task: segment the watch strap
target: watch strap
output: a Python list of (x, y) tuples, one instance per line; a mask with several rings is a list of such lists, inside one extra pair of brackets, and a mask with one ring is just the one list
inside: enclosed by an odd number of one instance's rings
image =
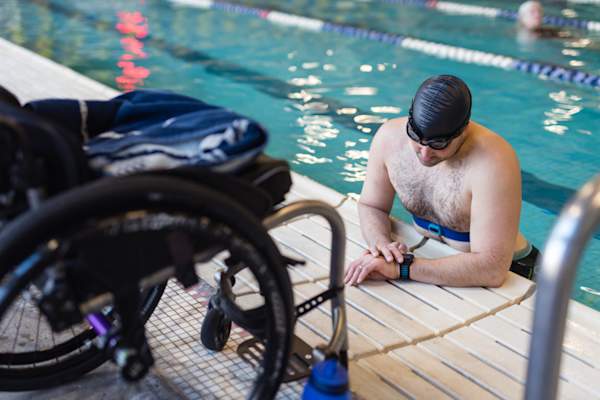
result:
[(405, 253), (407, 254), (403, 254), (403, 262), (399, 264), (399, 280), (404, 280), (402, 281), (410, 280), (410, 267), (414, 260), (414, 255), (410, 253)]

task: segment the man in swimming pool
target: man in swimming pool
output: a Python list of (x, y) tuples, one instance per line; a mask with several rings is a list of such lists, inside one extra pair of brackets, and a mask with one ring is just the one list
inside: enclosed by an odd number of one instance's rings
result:
[[(367, 279), (407, 279), (436, 284), (458, 286), (500, 286), (505, 280), (509, 268), (531, 279), (537, 250), (518, 231), (521, 203), (521, 177), (518, 159), (512, 147), (499, 135), (471, 120), (471, 94), (466, 84), (456, 76), (442, 75), (427, 79), (419, 88), (413, 100), (408, 117), (393, 119), (383, 124), (374, 136), (370, 150), (366, 177), (358, 206), (362, 234), (369, 246), (365, 254), (348, 266), (345, 278), (346, 284), (358, 284)], [(389, 215), (396, 192), (405, 208), (413, 214), (415, 229), (425, 236), (444, 242), (463, 253), (435, 259), (416, 258), (407, 251), (407, 244), (391, 241)]]

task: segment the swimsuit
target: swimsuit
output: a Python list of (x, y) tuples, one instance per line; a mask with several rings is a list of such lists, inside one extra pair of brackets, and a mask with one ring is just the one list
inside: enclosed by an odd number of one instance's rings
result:
[(469, 232), (459, 232), (432, 222), (426, 219), (418, 217), (413, 214), (413, 219), (416, 225), (436, 235), (441, 236), (454, 240), (464, 242), (470, 242), (470, 236)]
[[(535, 274), (535, 267), (537, 259), (539, 255), (539, 250), (534, 246), (528, 242), (526, 247), (522, 250), (515, 252), (510, 269), (511, 271), (528, 279), (534, 280)], [(462, 242), (470, 242), (470, 233), (457, 231), (440, 225), (423, 218), (418, 217), (413, 214), (413, 219), (416, 225), (438, 236), (442, 236), (449, 239)]]

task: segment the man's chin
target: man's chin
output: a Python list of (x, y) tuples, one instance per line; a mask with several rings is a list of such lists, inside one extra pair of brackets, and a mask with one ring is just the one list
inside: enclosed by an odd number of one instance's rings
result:
[(437, 159), (437, 158), (425, 160), (419, 157), (418, 158), (419, 160), (422, 165), (427, 167), (431, 167), (436, 165), (442, 161), (441, 159)]

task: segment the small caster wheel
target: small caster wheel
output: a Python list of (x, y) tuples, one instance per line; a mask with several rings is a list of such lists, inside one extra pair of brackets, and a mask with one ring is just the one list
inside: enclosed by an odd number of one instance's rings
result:
[(152, 362), (138, 353), (138, 352), (132, 349), (118, 349), (115, 356), (117, 365), (120, 367), (120, 372), (123, 379), (128, 382), (136, 382), (143, 378), (148, 372)]
[(224, 347), (229, 337), (231, 329), (232, 322), (224, 313), (224, 312), (217, 308), (209, 308), (201, 327), (201, 342), (207, 349), (215, 351), (221, 351)]

